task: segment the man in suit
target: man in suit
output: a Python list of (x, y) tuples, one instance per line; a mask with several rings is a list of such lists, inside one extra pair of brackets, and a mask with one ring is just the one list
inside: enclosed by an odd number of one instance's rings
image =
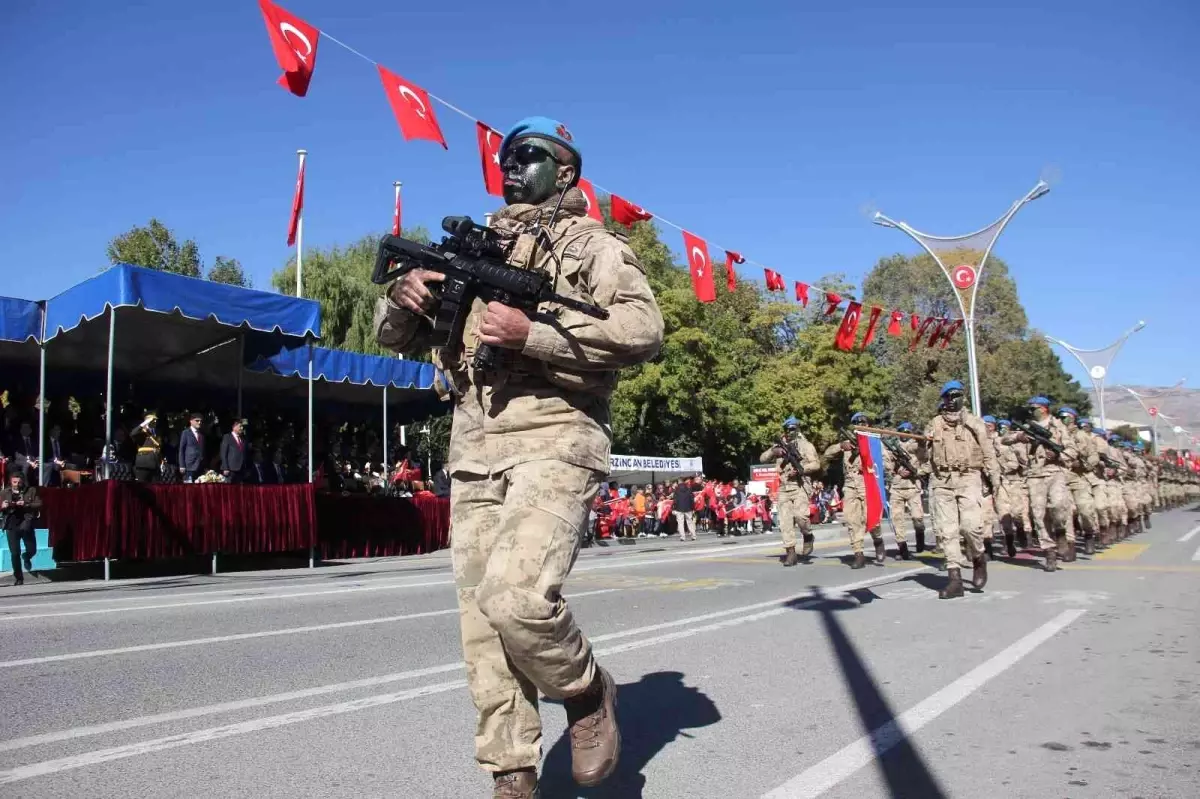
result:
[(432, 490), (435, 496), (449, 498), (451, 490), (451, 481), (449, 472), (444, 463), (434, 474), (432, 478)]
[(192, 483), (201, 471), (203, 467), (204, 457), (204, 437), (200, 430), (202, 419), (202, 414), (194, 413), (189, 416), (189, 428), (182, 433), (179, 440), (178, 457), (178, 467), (185, 483)]
[(52, 487), (62, 485), (62, 470), (67, 467), (69, 455), (68, 445), (62, 437), (61, 425), (56, 423), (49, 429), (49, 439), (47, 443), (47, 452), (49, 459), (47, 474), (47, 485)]
[(21, 422), (18, 435), (14, 436), (12, 444), (15, 464), (16, 468), (25, 472), (27, 478), (31, 483), (36, 481), (36, 472), (39, 462), (38, 442), (34, 437), (32, 427), (29, 422)]
[(220, 454), (222, 472), (228, 482), (234, 484), (243, 482), (245, 469), (247, 465), (247, 445), (244, 435), (244, 420), (234, 420), (230, 433), (225, 434), (221, 443)]
[(268, 485), (277, 484), (279, 481), (272, 464), (265, 464), (261, 449), (256, 448), (253, 452), (252, 457), (252, 463), (247, 473), (247, 482), (259, 485)]
[[(42, 502), (35, 487), (28, 486), (23, 472), (18, 471), (11, 474), (9, 481), (10, 485), (0, 492), (0, 514), (7, 537), (8, 547), (12, 561), (15, 585), (23, 585), (22, 560), (25, 570), (32, 571), (32, 560), (37, 550), (34, 529), (34, 521), (39, 514)], [(24, 542), (25, 552), (21, 553), (21, 542)]]

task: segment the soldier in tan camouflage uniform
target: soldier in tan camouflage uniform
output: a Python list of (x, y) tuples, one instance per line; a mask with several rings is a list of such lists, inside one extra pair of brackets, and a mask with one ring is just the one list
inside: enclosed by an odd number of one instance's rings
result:
[[(1109, 456), (1106, 442), (1095, 434), (1090, 417), (1078, 417), (1076, 424), (1087, 440), (1091, 452), (1096, 455), (1094, 467), (1083, 475), (1091, 490), (1096, 516), (1097, 531), (1096, 536), (1096, 546), (1103, 549), (1112, 543), (1113, 528), (1112, 509), (1105, 481), (1106, 467), (1103, 458)], [(1077, 435), (1081, 452), (1083, 448), (1083, 440)]]
[[(1075, 451), (1075, 458), (1070, 462), (1066, 476), (1067, 487), (1073, 498), (1080, 526), (1084, 532), (1085, 554), (1094, 554), (1096, 532), (1099, 526), (1092, 488), (1086, 477), (1093, 473), (1099, 463), (1099, 459), (1092, 436), (1077, 426), (1078, 413), (1070, 406), (1063, 406), (1057, 414), (1067, 433), (1067, 440)], [(1064, 559), (1068, 562), (1074, 561), (1076, 544), (1073, 525), (1069, 523), (1067, 535), (1068, 554)]]
[(1097, 440), (1097, 451), (1105, 455), (1109, 462), (1105, 472), (1105, 487), (1108, 499), (1110, 518), (1113, 528), (1111, 537), (1114, 542), (1122, 540), (1128, 536), (1129, 510), (1125, 502), (1123, 487), (1127, 467), (1118, 447), (1119, 437), (1101, 430), (1096, 432), (1103, 442)]
[[(974, 570), (972, 582), (977, 590), (982, 590), (987, 581), (987, 559), (983, 549), (983, 526), (984, 482), (993, 487), (1000, 486), (1000, 472), (986, 426), (981, 419), (964, 408), (965, 391), (961, 381), (950, 381), (942, 388), (939, 414), (932, 419), (924, 432), (930, 441), (934, 520), (938, 539), (945, 553), (949, 584), (939, 592), (940, 598), (957, 598), (965, 595), (960, 570), (971, 565)], [(968, 558), (963, 556), (959, 535), (966, 539)]]
[(774, 445), (760, 456), (761, 461), (775, 461), (780, 483), (777, 498), (778, 517), (785, 551), (783, 562), (784, 567), (793, 567), (798, 561), (796, 550), (796, 527), (800, 528), (803, 538), (803, 547), (799, 557), (808, 559), (812, 552), (815, 538), (811, 531), (809, 510), (812, 493), (812, 478), (821, 475), (821, 464), (814, 446), (800, 433), (798, 420), (793, 416), (784, 421), (784, 436), (799, 460), (802, 472), (798, 472), (786, 455), (782, 443)]
[(1024, 442), (1030, 445), (1030, 466), (1027, 478), (1030, 498), (1031, 520), (1046, 559), (1045, 570), (1051, 572), (1057, 571), (1058, 547), (1057, 538), (1065, 536), (1068, 529), (1068, 515), (1071, 510), (1071, 500), (1066, 484), (1064, 462), (1069, 463), (1075, 458), (1074, 449), (1068, 444), (1066, 431), (1062, 424), (1049, 413), (1049, 400), (1041, 395), (1030, 399), (1028, 404), (1034, 408), (1036, 424), (1046, 430), (1051, 440), (1065, 451), (1061, 457), (1050, 448), (1032, 439), (1020, 430), (1003, 439), (1004, 443)]
[[(468, 682), (478, 712), (476, 759), (494, 778), (494, 796), (525, 799), (538, 796), (537, 775), (542, 734), (537, 693), (563, 700), (569, 724), (574, 778), (582, 785), (596, 785), (615, 769), (621, 743), (615, 716), (615, 682), (597, 663), (560, 591), (575, 561), (597, 486), (609, 467), (610, 437), (609, 401), (620, 368), (654, 358), (661, 344), (664, 324), (640, 263), (626, 242), (587, 216), (588, 200), (577, 186), (582, 159), (565, 127), (550, 120), (535, 117), (517, 124), (500, 147), (506, 206), (496, 214), (493, 226), (510, 247), (512, 265), (552, 272), (558, 292), (606, 308), (610, 317), (603, 321), (549, 303), (532, 316), (508, 306), (474, 300), (461, 339), (434, 353), (455, 406), (448, 462), (452, 478), (451, 540)], [(429, 287), (445, 277), (417, 269), (391, 285), (376, 312), (376, 334), (380, 345), (395, 351), (418, 352), (428, 343), (436, 300)], [(482, 343), (497, 349), (500, 358), (497, 370), (484, 372), (472, 366), (473, 354)], [(534, 226), (546, 231), (534, 242)]]
[[(860, 569), (865, 567), (864, 543), (867, 532), (866, 527), (865, 482), (857, 446), (849, 441), (842, 441), (832, 445), (825, 450), (822, 457), (826, 464), (841, 457), (843, 473), (843, 522), (846, 526), (854, 558), (850, 568)], [(884, 565), (886, 552), (881, 530), (878, 523), (875, 528), (869, 531), (874, 543), (876, 565)], [(870, 421), (866, 414), (858, 412), (851, 416), (851, 425), (868, 425)]]
[(1006, 550), (1009, 557), (1015, 557), (1018, 547), (1028, 546), (1027, 534), (1030, 529), (1029, 495), (1025, 477), (1029, 462), (1029, 448), (1026, 442), (1004, 443), (1011, 431), (1011, 422), (1005, 418), (997, 421), (997, 431), (993, 441), (1001, 474), (1001, 484), (996, 496), (996, 505), (1001, 527), (1005, 537)]
[[(988, 560), (994, 559), (993, 545), (996, 528), (1000, 519), (999, 506), (999, 497), (1000, 489), (998, 485), (991, 493), (985, 496), (982, 509), (984, 522), (983, 533), (983, 542), (984, 553)], [(988, 438), (993, 450), (997, 455), (997, 461), (999, 461), (997, 449), (997, 423), (995, 417), (990, 415), (984, 415), (982, 420), (988, 433)]]
[[(889, 495), (889, 507), (901, 559), (911, 559), (903, 523), (906, 516), (912, 520), (917, 553), (923, 553), (926, 548), (926, 531), (922, 497), (922, 482), (930, 473), (927, 448), (922, 442), (911, 439), (899, 439), (899, 443), (917, 470), (914, 475), (888, 450), (884, 450), (886, 468), (892, 477)], [(896, 428), (900, 432), (914, 434), (914, 426), (909, 422), (903, 422)]]

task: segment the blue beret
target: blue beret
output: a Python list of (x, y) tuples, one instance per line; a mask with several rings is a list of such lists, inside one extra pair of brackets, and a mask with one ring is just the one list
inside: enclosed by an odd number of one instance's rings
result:
[(1011, 421), (1007, 419), (1002, 418), (997, 421), (997, 426), (1004, 426), (1011, 427)]
[(783, 426), (787, 427), (794, 426), (798, 426), (799, 422), (797, 418), (793, 416), (789, 416), (788, 418), (783, 421)]
[(1076, 410), (1068, 406), (1063, 406), (1059, 411), (1059, 415), (1068, 414), (1073, 417), (1078, 417), (1078, 414)]
[(502, 162), (509, 146), (515, 141), (522, 138), (532, 137), (544, 139), (555, 143), (571, 152), (575, 156), (579, 172), (582, 173), (582, 157), (571, 133), (564, 124), (546, 117), (536, 116), (523, 119), (514, 125), (504, 137), (500, 145), (499, 156)]
[(857, 412), (852, 415), (851, 419), (851, 423), (857, 423), (861, 421), (865, 422), (868, 418), (866, 414), (862, 412)]
[(996, 418), (990, 415), (986, 415), (981, 418), (985, 423), (996, 424)]
[(964, 385), (959, 380), (952, 380), (945, 383), (941, 390), (940, 395), (943, 396), (952, 391), (965, 391)]
[(1051, 404), (1049, 399), (1043, 396), (1035, 396), (1029, 399), (1027, 404), (1031, 406), (1040, 405), (1048, 407)]

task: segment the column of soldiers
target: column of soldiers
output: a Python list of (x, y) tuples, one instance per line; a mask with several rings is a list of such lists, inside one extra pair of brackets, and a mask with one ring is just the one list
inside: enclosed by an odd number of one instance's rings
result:
[[(1045, 572), (1059, 571), (1058, 562), (1075, 562), (1078, 536), (1088, 556), (1151, 527), (1151, 511), (1176, 507), (1200, 498), (1200, 475), (1150, 456), (1141, 442), (1131, 443), (1094, 425), (1068, 405), (1051, 414), (1051, 400), (1041, 395), (1028, 400), (1029, 422), (1019, 423), (991, 416), (978, 417), (965, 408), (964, 384), (951, 380), (942, 387), (939, 411), (920, 436), (913, 435), (914, 425), (905, 421), (896, 428), (904, 437), (884, 450), (883, 467), (890, 484), (888, 498), (900, 559), (911, 559), (904, 522), (911, 519), (918, 554), (926, 551), (926, 521), (922, 503), (923, 483), (927, 484), (936, 540), (933, 554), (944, 554), (949, 584), (938, 593), (941, 598), (964, 597), (963, 569), (971, 569), (974, 589), (982, 590), (987, 582), (987, 561), (994, 558), (993, 541), (997, 526), (1010, 559), (1027, 547), (1042, 552)], [(799, 432), (797, 419), (788, 418), (782, 441), (761, 455), (764, 460), (774, 460), (781, 476), (780, 520), (785, 546), (784, 566), (808, 561), (814, 545), (807, 512), (813, 478), (821, 475), (827, 465), (840, 459), (844, 475), (844, 514), (855, 570), (865, 566), (864, 542), (869, 533), (874, 543), (876, 564), (883, 564), (886, 552), (880, 528), (866, 530), (865, 484), (874, 474), (865, 474), (858, 447), (846, 439), (828, 447), (819, 460), (811, 443)], [(862, 411), (850, 418), (851, 426), (869, 427), (872, 419)], [(795, 550), (797, 525), (803, 533), (804, 547), (799, 557)]]

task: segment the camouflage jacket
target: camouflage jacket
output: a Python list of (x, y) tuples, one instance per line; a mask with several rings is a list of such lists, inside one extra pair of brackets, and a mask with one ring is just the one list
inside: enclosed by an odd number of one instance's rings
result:
[[(626, 242), (586, 215), (586, 201), (579, 189), (570, 189), (554, 225), (548, 229), (561, 270), (545, 248), (533, 248), (529, 230), (537, 218), (548, 219), (551, 203), (542, 207), (510, 205), (497, 213), (492, 226), (513, 242), (511, 263), (524, 268), (544, 269), (556, 275), (556, 292), (608, 309), (610, 318), (603, 321), (547, 302), (535, 313), (523, 350), (501, 350), (501, 366), (494, 374), (479, 372), (469, 365), (479, 341), (475, 329), (487, 305), (476, 298), (466, 321), (462, 339), (433, 352), (443, 375), (439, 393), (455, 402), (448, 462), (451, 473), (497, 474), (524, 462), (554, 460), (607, 473), (611, 442), (610, 399), (620, 368), (644, 362), (657, 355), (663, 337), (663, 319), (640, 263)], [(431, 320), (400, 308), (386, 295), (376, 307), (375, 332), (381, 346), (399, 352), (419, 352), (429, 347)]]
[(994, 446), (986, 426), (980, 418), (965, 409), (957, 412), (945, 411), (934, 417), (926, 428), (925, 435), (931, 439), (931, 460), (932, 473), (935, 479), (949, 479), (956, 473), (977, 471), (987, 478), (994, 490), (999, 487), (1000, 473)]
[(760, 459), (764, 462), (773, 462), (779, 475), (780, 483), (780, 491), (787, 491), (795, 488), (799, 488), (811, 494), (811, 478), (821, 473), (821, 462), (812, 443), (797, 431), (789, 440), (799, 457), (804, 470), (804, 474), (798, 474), (789, 461), (783, 454), (781, 447), (773, 446), (761, 454)]

